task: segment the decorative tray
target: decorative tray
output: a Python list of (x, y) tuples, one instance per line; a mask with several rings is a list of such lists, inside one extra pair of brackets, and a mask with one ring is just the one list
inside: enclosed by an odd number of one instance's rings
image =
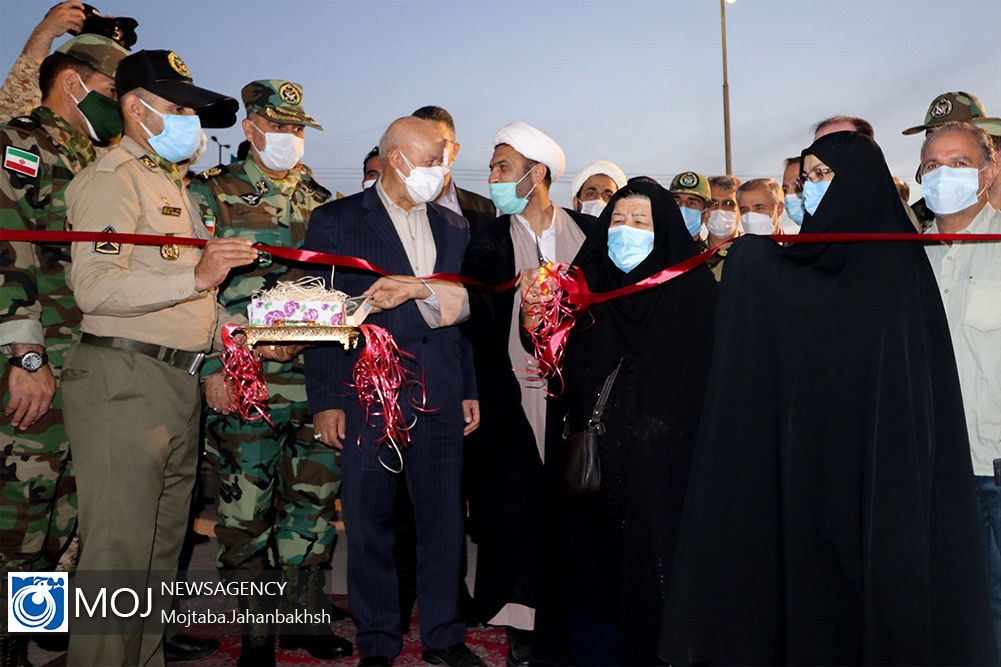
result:
[(357, 341), (360, 335), (360, 328), (353, 326), (336, 326), (281, 325), (277, 326), (244, 326), (239, 329), (246, 337), (246, 343), (248, 347), (264, 342), (273, 343), (340, 342), (346, 351), (357, 346)]

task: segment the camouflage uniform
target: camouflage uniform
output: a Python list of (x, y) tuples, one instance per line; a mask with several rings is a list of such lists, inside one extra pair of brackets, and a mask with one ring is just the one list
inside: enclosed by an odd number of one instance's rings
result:
[[(262, 420), (250, 422), (233, 415), (208, 417), (206, 449), (218, 473), (219, 491), (217, 536), (220, 546), (218, 567), (260, 570), (283, 566), (322, 567), (330, 561), (335, 533), (332, 525), (335, 495), (339, 489), (340, 473), (334, 450), (314, 440), (314, 433), (307, 409), (304, 379), (300, 359), (289, 363), (263, 362), (269, 393), (268, 407), (273, 426)], [(266, 176), (251, 154), (241, 163), (209, 169), (191, 183), (189, 192), (202, 209), (204, 221), (221, 237), (234, 236), (278, 247), (301, 247), (311, 210), (330, 199), (331, 193), (316, 183), (309, 168), (299, 165), (278, 181)], [(245, 314), (252, 293), (303, 276), (300, 270), (269, 262), (231, 270), (229, 279), (221, 287), (220, 302), (233, 314)], [(301, 98), (301, 89), (283, 81), (264, 81), (244, 88), (244, 98), (249, 110), (278, 122), (283, 108), (298, 106), (291, 101)], [(220, 371), (218, 361), (206, 365), (202, 376)], [(287, 93), (277, 98), (281, 89)]]
[[(14, 429), (6, 419), (0, 431), (0, 564), (6, 570), (46, 569), (52, 565), (76, 526), (76, 492), (69, 468), (68, 445), (62, 417), (59, 385), (50, 410), (26, 431)], [(0, 128), (0, 149), (6, 158), (12, 147), (37, 157), (37, 174), (29, 175), (6, 166), (0, 179), (0, 226), (4, 229), (61, 230), (65, 229), (65, 189), (74, 175), (95, 158), (92, 142), (50, 110), (39, 106), (28, 116), (14, 119)], [(70, 259), (69, 246), (3, 241), (0, 291), (0, 343), (43, 343), (57, 380), (65, 353), (79, 327), (81, 314), (66, 283), (66, 272)], [(8, 383), (11, 366), (6, 363), (3, 376), (4, 406), (9, 400)], [(32, 172), (32, 159), (28, 157), (27, 172)]]
[(38, 84), (40, 64), (27, 55), (22, 53), (15, 62), (8, 74), (0, 91), (0, 122), (5, 122), (13, 118), (30, 113), (31, 109), (38, 104), (40, 95)]

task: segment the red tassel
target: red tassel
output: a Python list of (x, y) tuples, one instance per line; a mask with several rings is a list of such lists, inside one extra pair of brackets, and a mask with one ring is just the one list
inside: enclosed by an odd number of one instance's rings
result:
[(230, 409), (238, 413), (243, 420), (252, 421), (262, 418), (273, 425), (268, 415), (266, 403), (268, 396), (267, 384), (262, 371), (262, 361), (245, 345), (235, 340), (233, 333), (238, 327), (235, 323), (223, 326), (222, 337), (224, 349), (222, 353), (223, 374), (230, 400)]
[(410, 443), (409, 425), (405, 421), (399, 402), (400, 392), (409, 385), (418, 387), (420, 391), (420, 401), (411, 400), (412, 407), (423, 412), (433, 412), (426, 409), (426, 390), (423, 377), (405, 367), (403, 362), (405, 358), (417, 361), (414, 356), (400, 350), (392, 336), (387, 330), (375, 325), (361, 323), (360, 328), (365, 338), (365, 345), (353, 369), (353, 387), (357, 389), (359, 401), (366, 410), (366, 424), (371, 424), (371, 417), (382, 415), (384, 423), (378, 443), (388, 442), (393, 446), (399, 444), (406, 445)]

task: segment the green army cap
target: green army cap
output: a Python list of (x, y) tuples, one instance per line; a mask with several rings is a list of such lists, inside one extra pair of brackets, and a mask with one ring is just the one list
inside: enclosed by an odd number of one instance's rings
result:
[(247, 113), (257, 113), (277, 123), (309, 126), (319, 130), (324, 128), (303, 110), (302, 104), (303, 92), (301, 85), (283, 80), (258, 80), (248, 84), (240, 91)]
[(94, 34), (82, 34), (67, 41), (55, 51), (64, 54), (82, 62), (99, 72), (113, 79), (120, 61), (130, 54), (125, 48), (110, 38)]
[(1001, 135), (1001, 118), (986, 116), (986, 111), (978, 98), (971, 94), (960, 91), (944, 93), (935, 98), (929, 107), (926, 115), (924, 124), (906, 129), (902, 134), (909, 135), (928, 130), (949, 122), (962, 122), (971, 123), (981, 127), (991, 135)]
[(674, 176), (669, 189), (672, 194), (692, 194), (702, 198), (707, 202), (712, 199), (710, 187), (707, 179), (702, 175), (695, 172), (687, 171)]

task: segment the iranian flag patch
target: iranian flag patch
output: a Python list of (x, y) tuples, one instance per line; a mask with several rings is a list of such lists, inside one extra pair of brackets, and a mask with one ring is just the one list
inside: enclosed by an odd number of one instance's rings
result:
[(31, 152), (19, 149), (9, 145), (5, 150), (3, 167), (17, 173), (23, 174), (29, 177), (35, 177), (38, 175), (40, 159), (39, 156)]

